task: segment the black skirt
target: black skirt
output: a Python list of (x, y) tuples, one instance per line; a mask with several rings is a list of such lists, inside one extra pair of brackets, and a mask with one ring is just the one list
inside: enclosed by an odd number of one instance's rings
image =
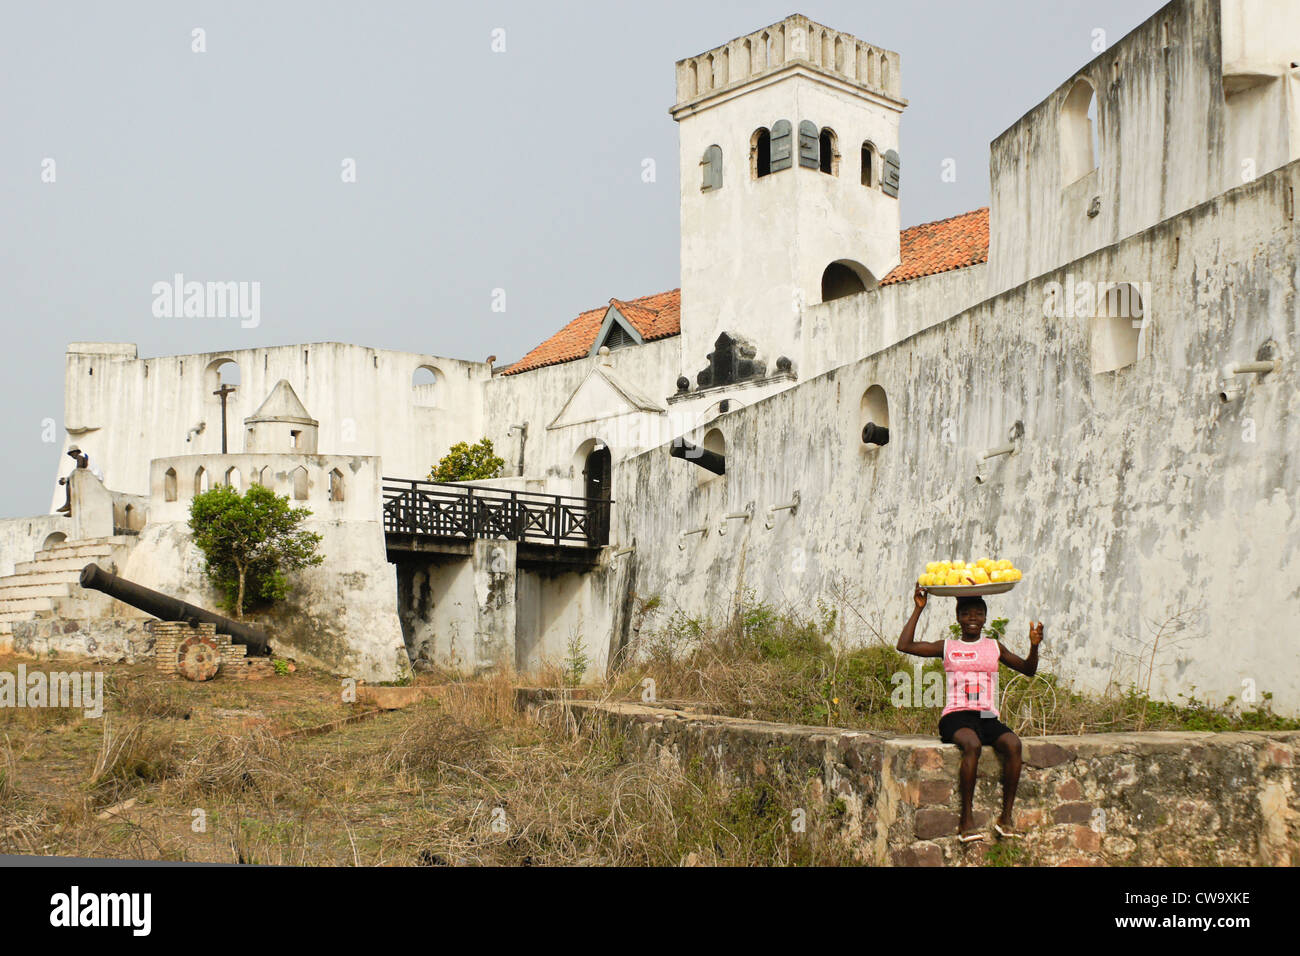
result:
[(968, 727), (976, 731), (982, 745), (991, 745), (1005, 733), (1012, 733), (1011, 729), (997, 718), (991, 715), (986, 717), (980, 715), (985, 712), (977, 710), (957, 710), (944, 715), (939, 722), (939, 731), (942, 743), (954, 743), (953, 736), (956, 731), (964, 727)]

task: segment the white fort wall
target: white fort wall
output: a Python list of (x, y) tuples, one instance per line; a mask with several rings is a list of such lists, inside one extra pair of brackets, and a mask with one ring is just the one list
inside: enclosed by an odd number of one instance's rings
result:
[[(910, 608), (912, 586), (926, 561), (947, 557), (1011, 556), (1026, 573), (1021, 586), (989, 601), (993, 616), (1009, 616), (1011, 647), (1024, 652), (1029, 618), (1046, 621), (1045, 667), (1093, 689), (1135, 677), (1131, 656), (1147, 651), (1157, 629), (1181, 610), (1197, 612), (1177, 636), (1165, 632), (1150, 690), (1157, 696), (1243, 697), (1243, 680), (1274, 694), (1274, 707), (1288, 713), (1300, 712), (1300, 681), (1291, 629), (1300, 611), (1300, 521), (1295, 507), (1300, 441), (1297, 233), (1288, 196), (1300, 179), (1300, 163), (1291, 166), (967, 310), (900, 343), (717, 420), (726, 438), (727, 474), (701, 484), (697, 467), (658, 448), (615, 466), (614, 495), (636, 504), (619, 510), (620, 539), (638, 543), (617, 591), (662, 596), (667, 611), (717, 615), (742, 585), (764, 600), (812, 604), (840, 579), (860, 594), (859, 612), (882, 622), (887, 639), (898, 632)], [(1048, 282), (1075, 279), (1150, 281), (1148, 357), (1117, 371), (1092, 374), (1093, 320), (1042, 316)], [(1261, 381), (1239, 377), (1246, 396), (1224, 405), (1218, 399), (1224, 363), (1254, 360), (1270, 339), (1284, 364)], [(866, 448), (860, 438), (862, 396), (877, 383), (888, 393), (891, 439), (883, 448)], [(986, 483), (973, 482), (980, 452), (1003, 443), (1017, 421), (1024, 427), (1016, 454), (988, 461)], [(923, 637), (937, 640), (952, 617), (952, 601), (934, 599), (924, 618)], [(753, 502), (754, 521), (729, 521), (726, 536), (716, 533), (722, 515)], [(762, 520), (768, 508), (789, 502), (799, 492), (798, 513), (778, 512), (770, 532)], [(711, 530), (678, 550), (679, 532), (703, 526)]]
[(801, 379), (809, 378), (885, 348), (968, 308), (986, 297), (987, 264), (979, 264), (889, 285), (877, 289), (810, 306), (798, 318), (802, 331), (802, 362), (796, 367)]
[[(992, 143), (990, 161), (991, 202), (990, 293), (1003, 291), (1059, 265), (1136, 233), (1300, 156), (1300, 72), (1290, 65), (1300, 59), (1300, 0), (1175, 0), (1096, 57)], [(1093, 172), (1087, 172), (1087, 124), (1069, 121), (1068, 99), (1081, 78), (1095, 95), (1097, 146)], [(1084, 167), (1063, 162), (1063, 148)]]
[(52, 536), (62, 534), (65, 539), (73, 537), (71, 519), (65, 515), (50, 514), (22, 518), (0, 519), (0, 577), (14, 574), (16, 563), (30, 560)]
[[(227, 420), (228, 450), (244, 451), (244, 419), (258, 408), (281, 378), (287, 380), (320, 427), (318, 451), (324, 454), (380, 456), (394, 475), (422, 478), (451, 443), (482, 429), (482, 385), (491, 373), (485, 363), (331, 343), (272, 347), (139, 359), (134, 346), (81, 342), (68, 347), (65, 382), (65, 424), (69, 434), (67, 446), (77, 445), (90, 456), (91, 468), (102, 469), (105, 486), (115, 491), (142, 494), (148, 490), (150, 461), (160, 457), (221, 452), (221, 406), (214, 392), (220, 384), (216, 365), (228, 359), (239, 364), (239, 389), (228, 399)], [(412, 387), (412, 375), (419, 366), (433, 366), (440, 374), (438, 384)], [(63, 503), (63, 488), (52, 491), (52, 508)], [(190, 430), (202, 424), (204, 429), (187, 440)], [(71, 469), (70, 459), (60, 468)]]

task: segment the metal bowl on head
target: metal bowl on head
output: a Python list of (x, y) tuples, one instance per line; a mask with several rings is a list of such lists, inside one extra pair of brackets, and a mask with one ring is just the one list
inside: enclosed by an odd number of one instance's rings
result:
[(958, 597), (991, 595), (1003, 593), (1011, 590), (1018, 582), (1004, 582), (970, 585), (948, 585), (922, 586), (923, 590), (929, 595)]

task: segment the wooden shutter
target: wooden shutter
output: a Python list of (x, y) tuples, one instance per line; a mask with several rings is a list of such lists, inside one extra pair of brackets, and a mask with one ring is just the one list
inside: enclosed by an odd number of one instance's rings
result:
[(884, 154), (883, 172), (881, 182), (881, 190), (887, 195), (897, 199), (899, 193), (900, 171), (900, 158), (898, 153), (891, 149)]
[(722, 185), (722, 152), (720, 146), (712, 145), (705, 152), (702, 162), (703, 172), (702, 191), (709, 191), (720, 189)]
[(774, 172), (790, 168), (792, 164), (792, 128), (790, 122), (785, 120), (779, 120), (772, 126), (770, 142), (770, 170)]
[(819, 132), (817, 126), (810, 121), (805, 120), (800, 123), (798, 133), (799, 165), (802, 167), (815, 169), (819, 168)]

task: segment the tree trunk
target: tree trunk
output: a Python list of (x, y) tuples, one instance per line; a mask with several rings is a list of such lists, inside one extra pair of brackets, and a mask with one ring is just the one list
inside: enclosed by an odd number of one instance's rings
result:
[(243, 621), (243, 603), (244, 599), (246, 570), (242, 565), (238, 565), (239, 570), (237, 599), (235, 607), (235, 618), (239, 621)]

